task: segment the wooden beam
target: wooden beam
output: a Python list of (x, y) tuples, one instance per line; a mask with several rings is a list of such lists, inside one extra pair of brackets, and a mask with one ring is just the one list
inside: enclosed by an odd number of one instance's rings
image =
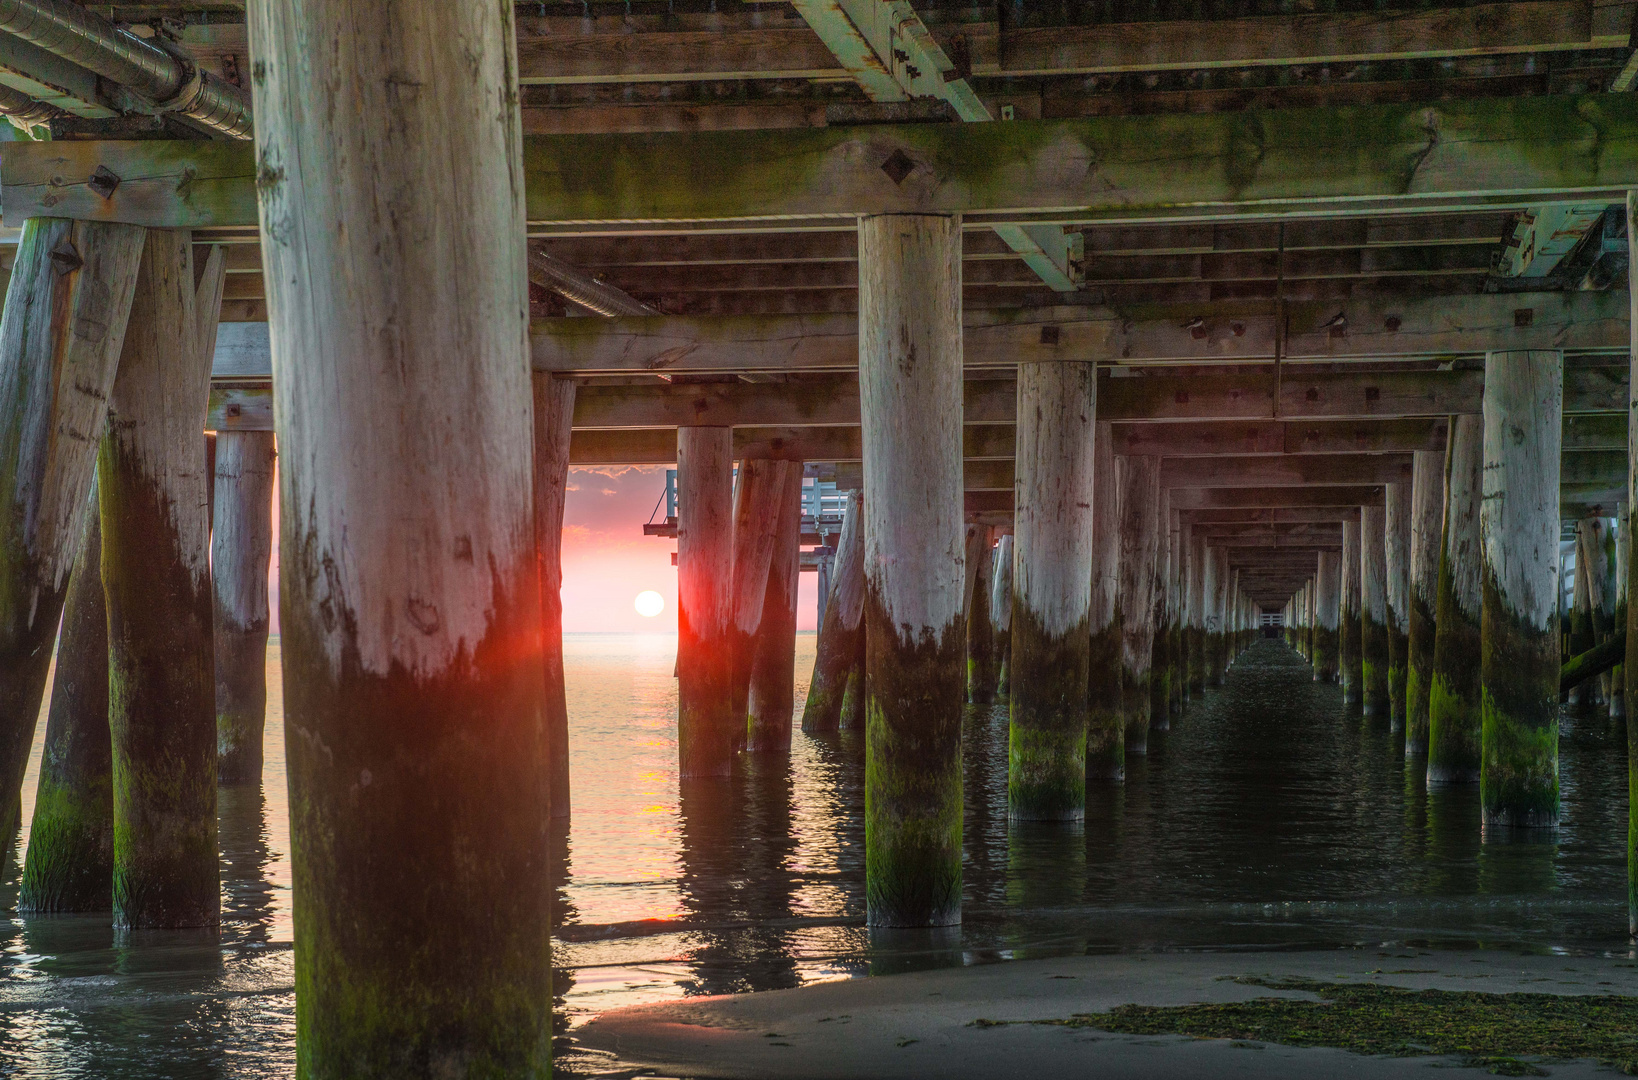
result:
[(1383, 488), (1379, 485), (1366, 486), (1306, 487), (1288, 487), (1257, 489), (1212, 489), (1208, 488), (1172, 489), (1170, 496), (1172, 509), (1197, 510), (1241, 508), (1306, 507), (1344, 507), (1357, 509), (1362, 506), (1383, 504)]
[(1184, 510), (1179, 512), (1182, 523), (1205, 525), (1220, 523), (1337, 523), (1360, 520), (1359, 508), (1355, 506), (1331, 507), (1229, 508)]
[[(1638, 181), (1638, 100), (1631, 95), (1596, 94), (1180, 115), (1103, 117), (982, 124), (912, 124), (773, 131), (537, 136), (524, 138), (527, 217), (532, 223), (576, 223), (576, 231), (611, 231), (619, 223), (785, 220), (891, 212), (964, 213), (970, 225), (1041, 223), (1109, 219), (1223, 218), (1286, 211), (1359, 213), (1412, 205), (1421, 210), (1479, 205), (1498, 197), (1508, 206), (1546, 198), (1615, 198)], [(45, 215), (178, 228), (253, 227), (257, 222), (258, 170), (252, 146), (240, 142), (62, 142), (6, 144), (0, 156), (1, 213), (8, 223)], [(87, 183), (101, 167), (122, 181), (106, 199)], [(269, 162), (258, 182), (277, 185), (277, 166)]]
[(1173, 458), (1232, 455), (1412, 452), (1416, 450), (1442, 450), (1445, 446), (1447, 422), (1438, 418), (1294, 422), (1272, 421), (1177, 423), (1125, 423), (1114, 425), (1116, 452), (1123, 455), (1155, 455)]
[(1349, 484), (1377, 484), (1411, 480), (1412, 455), (1408, 453), (1396, 454), (1351, 454), (1217, 457), (1164, 459), (1160, 481), (1164, 488), (1257, 488)]

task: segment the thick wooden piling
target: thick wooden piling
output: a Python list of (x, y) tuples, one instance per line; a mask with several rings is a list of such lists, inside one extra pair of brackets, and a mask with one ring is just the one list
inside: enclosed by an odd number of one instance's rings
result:
[(187, 231), (149, 231), (97, 467), (103, 538), (102, 574), (107, 606), (115, 821), (114, 924), (135, 929), (215, 926), (219, 908), (216, 805), (217, 751), (207, 480), (204, 440), (211, 358), (200, 349), (191, 237)]
[(102, 437), (143, 246), (141, 227), (36, 217), (24, 222), (0, 319), (0, 607), (0, 844), (9, 843), (19, 827), (20, 794), (72, 567), (89, 509), (97, 447)]
[(1324, 682), (1336, 682), (1338, 675), (1338, 637), (1340, 614), (1341, 572), (1341, 554), (1335, 551), (1319, 551), (1317, 555), (1315, 577), (1314, 680)]
[(1014, 568), (1014, 536), (1009, 532), (999, 538), (994, 556), (994, 566), (991, 587), (991, 619), (994, 630), (997, 673), (996, 678), (996, 692), (998, 698), (1010, 697), (1011, 636)]
[(1188, 691), (1191, 696), (1202, 694), (1207, 683), (1205, 614), (1206, 566), (1206, 538), (1194, 536), (1192, 528), (1185, 528), (1184, 537), (1188, 547), (1187, 574), (1187, 606), (1188, 616), (1187, 635)]
[(731, 698), (736, 728), (733, 737), (734, 749), (745, 749), (748, 740), (750, 683), (776, 542), (780, 532), (779, 520), (786, 503), (787, 480), (792, 468), (800, 475), (801, 465), (785, 460), (753, 459), (741, 461), (734, 491), (733, 550), (729, 623), (729, 641), (733, 669)]
[(570, 442), (576, 385), (572, 380), (556, 378), (550, 371), (532, 373), (533, 406), (533, 453), (534, 536), (538, 564), (541, 618), (550, 813), (555, 818), (567, 818), (571, 811), (571, 781), (569, 763), (568, 726), (562, 638), (562, 527), (568, 482)]
[(777, 506), (772, 549), (759, 623), (755, 634), (749, 678), (747, 746), (752, 752), (777, 753), (789, 751), (794, 713), (794, 681), (798, 585), (800, 569), (802, 463), (787, 461), (782, 493)]
[(838, 728), (850, 673), (858, 660), (863, 633), (862, 619), (864, 592), (864, 545), (861, 492), (854, 490), (847, 493), (841, 534), (837, 543), (832, 590), (819, 631), (814, 669), (802, 719), (802, 731), (812, 734), (834, 731)]
[[(1571, 609), (1569, 615), (1568, 647), (1561, 651), (1561, 662), (1568, 657), (1582, 654), (1592, 649), (1596, 643), (1593, 621), (1588, 559), (1581, 531), (1582, 522), (1578, 522), (1576, 539), (1573, 545), (1574, 559)], [(1571, 687), (1567, 695), (1568, 704), (1577, 706), (1597, 698), (1596, 679)]]
[[(1587, 585), (1587, 610), (1591, 641), (1589, 648), (1602, 642), (1613, 633), (1614, 599), (1612, 564), (1614, 560), (1613, 539), (1607, 520), (1600, 516), (1581, 519), (1577, 525), (1577, 569), (1584, 565)], [(1609, 700), (1606, 675), (1585, 684), (1589, 689), (1595, 688), (1598, 695), (1606, 704)]]
[(1152, 456), (1117, 456), (1115, 476), (1118, 487), (1119, 541), (1117, 604), (1122, 620), (1121, 682), (1125, 745), (1131, 747), (1140, 742), (1146, 747), (1152, 714), (1152, 667), (1160, 573), (1159, 562), (1163, 521), (1160, 479), (1161, 458)]
[(1390, 710), (1388, 683), (1388, 641), (1384, 507), (1361, 507), (1361, 627), (1362, 703), (1364, 715), (1388, 717)]
[(1361, 531), (1359, 522), (1345, 521), (1342, 528), (1341, 567), (1341, 590), (1339, 606), (1339, 650), (1340, 678), (1344, 703), (1355, 704), (1362, 702), (1363, 690), (1361, 621)]
[(966, 598), (964, 607), (967, 629), (967, 698), (970, 703), (987, 704), (994, 702), (996, 689), (995, 631), (990, 615), (990, 591), (993, 575), (994, 531), (990, 526), (970, 523), (967, 527), (966, 562)]
[(1385, 518), (1386, 621), (1388, 666), (1388, 689), (1391, 731), (1403, 730), (1406, 720), (1408, 662), (1410, 550), (1412, 517), (1412, 483), (1398, 482), (1386, 485)]
[[(1627, 624), (1628, 591), (1629, 587), (1630, 534), (1628, 522), (1618, 516), (1615, 541), (1616, 551), (1615, 571), (1616, 583), (1616, 598), (1612, 626), (1615, 632), (1622, 632)], [(1622, 663), (1612, 670), (1612, 687), (1610, 703), (1610, 714), (1612, 718), (1623, 720), (1627, 717), (1625, 667)]]
[(962, 838), (961, 726), (965, 681), (965, 629), (962, 616), (963, 562), (961, 234), (958, 216), (884, 215), (859, 219), (860, 396), (866, 501), (865, 629), (868, 654), (866, 792), (866, 922), (880, 927), (953, 925), (960, 922)]
[(1173, 566), (1175, 545), (1168, 489), (1159, 488), (1156, 548), (1156, 568), (1153, 610), (1153, 643), (1150, 674), (1150, 730), (1168, 730), (1171, 706), (1173, 670), (1172, 641), (1175, 600), (1173, 594)]
[(687, 778), (728, 777), (745, 716), (734, 709), (734, 653), (731, 630), (734, 553), (734, 493), (731, 427), (682, 427), (678, 429), (678, 532), (677, 536), (678, 596), (678, 736), (680, 775)]
[[(1117, 779), (1124, 776), (1124, 753), (1146, 753), (1146, 743), (1129, 746), (1125, 743), (1120, 690), (1120, 666), (1123, 618), (1118, 608), (1120, 541), (1119, 522), (1120, 512), (1111, 423), (1097, 423), (1093, 443), (1095, 466), (1090, 472), (1100, 481), (1085, 500), (1091, 504), (1092, 551), (1090, 561), (1089, 658), (1085, 694), (1087, 705), (1086, 717), (1087, 775), (1099, 779)], [(1019, 693), (1015, 678), (1014, 697)], [(1015, 617), (1015, 644), (1018, 625)]]
[(1119, 539), (1111, 436), (1106, 425), (1095, 422), (1096, 371), (1092, 362), (1021, 364), (1018, 381), (1016, 552), (1013, 628), (1013, 676), (1008, 778), (1009, 816), (1019, 820), (1077, 820), (1084, 816), (1086, 778), (1117, 779), (1125, 774), (1119, 667), (1120, 628), (1115, 604)]
[(1169, 714), (1180, 715), (1188, 693), (1187, 612), (1188, 555), (1185, 529), (1179, 511), (1171, 510), (1169, 545), (1171, 550), (1170, 569), (1170, 633), (1169, 637), (1170, 683)]
[[(391, 0), (361, 19), (357, 8), (316, 0), (251, 5), (258, 187), (280, 457), (281, 607), (295, 908), (296, 1056), (301, 1077), (546, 1076), (552, 1024), (548, 764), (537, 552), (534, 537), (526, 231), (512, 7)], [(727, 530), (726, 494), (717, 528)]]
[[(1638, 939), (1638, 685), (1638, 620), (1638, 605), (1632, 601), (1637, 590), (1633, 575), (1638, 572), (1638, 553), (1632, 545), (1633, 530), (1638, 529), (1638, 289), (1629, 289), (1629, 401), (1627, 421), (1628, 475), (1625, 512), (1620, 531), (1626, 554), (1623, 577), (1625, 614), (1618, 623), (1626, 630), (1627, 651), (1622, 665), (1626, 722), (1629, 808), (1628, 829), (1628, 900), (1629, 934)], [(1628, 190), (1626, 201), (1627, 221), (1638, 221), (1638, 190)], [(1629, 265), (1638, 265), (1638, 230), (1628, 228)]]
[(211, 581), (214, 600), (214, 656), (218, 782), (224, 784), (259, 784), (262, 772), (262, 748), (266, 709), (266, 672), (269, 625), (268, 577), (272, 543), (272, 508), (275, 452), (273, 432), (222, 430), (216, 440), (211, 540)]
[(100, 569), (101, 547), (99, 516), (94, 507), (86, 522), (64, 609), (36, 799), (18, 900), (18, 911), (45, 913), (97, 912), (111, 909), (114, 841), (112, 760), (108, 714), (109, 687), (106, 609)]
[(1555, 350), (1487, 353), (1483, 421), (1483, 492), (1480, 511), (1483, 599), (1481, 640), (1483, 704), (1481, 803), (1487, 824), (1519, 826), (1555, 826), (1559, 814), (1558, 741), (1559, 662), (1556, 624), (1563, 383), (1563, 355)]
[(1434, 663), (1439, 556), (1444, 509), (1444, 455), (1437, 451), (1416, 451), (1413, 461), (1406, 697), (1406, 755), (1423, 756), (1428, 751), (1430, 695)]
[(1479, 519), (1482, 485), (1484, 424), (1480, 415), (1452, 416), (1446, 458), (1445, 501), (1438, 573), (1433, 671), (1429, 697), (1428, 782), (1433, 784), (1478, 783), (1480, 778), (1482, 721), (1481, 688), (1481, 642), (1482, 590)]

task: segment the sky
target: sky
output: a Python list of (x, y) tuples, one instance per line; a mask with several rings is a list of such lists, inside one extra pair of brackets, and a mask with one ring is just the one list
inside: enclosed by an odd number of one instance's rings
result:
[[(664, 490), (666, 468), (659, 466), (571, 469), (567, 490), (562, 551), (564, 632), (623, 632), (676, 633), (676, 571), (670, 560), (677, 547), (673, 539), (643, 536), (642, 524), (663, 517), (663, 507), (655, 510)], [(816, 573), (799, 574), (798, 631), (816, 629)], [(662, 613), (649, 619), (636, 613), (635, 596), (644, 591), (658, 592), (666, 602)], [(274, 548), (271, 579), (273, 633), (278, 633), (277, 598), (278, 594), (277, 503), (274, 499)]]

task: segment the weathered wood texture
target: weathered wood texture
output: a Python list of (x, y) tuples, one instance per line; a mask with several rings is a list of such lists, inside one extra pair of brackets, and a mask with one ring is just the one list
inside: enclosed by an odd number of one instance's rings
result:
[(802, 731), (817, 734), (835, 730), (839, 722), (843, 700), (862, 636), (862, 618), (864, 598), (864, 551), (862, 498), (858, 489), (848, 492), (832, 578), (832, 589), (819, 630), (814, 669), (803, 714)]
[(801, 462), (783, 462), (783, 482), (776, 502), (772, 547), (767, 571), (765, 593), (752, 646), (747, 709), (747, 748), (754, 752), (787, 752), (790, 746), (793, 717), (797, 606), (800, 556), (803, 468)]
[(1415, 458), (1411, 502), (1408, 605), (1406, 711), (1406, 756), (1421, 756), (1427, 754), (1430, 698), (1433, 674), (1440, 551), (1444, 517), (1445, 457), (1443, 451), (1418, 451)]
[(1361, 537), (1362, 513), (1360, 522), (1344, 521), (1343, 526), (1343, 541), (1341, 551), (1341, 582), (1339, 647), (1340, 679), (1344, 703), (1357, 704), (1363, 701), (1362, 640)]
[(962, 615), (964, 536), (960, 453), (962, 420), (960, 218), (906, 215), (862, 218), (859, 223), (860, 293), (860, 397), (864, 444), (867, 687), (866, 920), (873, 926), (949, 925), (960, 922), (962, 844), (961, 718), (964, 700), (965, 632)]
[(967, 698), (970, 703), (987, 704), (995, 701), (997, 668), (995, 652), (995, 628), (991, 618), (991, 590), (994, 573), (994, 527), (979, 523), (969, 523), (967, 527), (965, 616), (967, 628)]
[(1558, 676), (1557, 594), (1558, 514), (1563, 357), (1559, 352), (1487, 353), (1480, 524), (1483, 600), (1481, 639), (1483, 703), (1481, 802), (1486, 822), (1498, 825), (1551, 826), (1558, 822)]
[[(554, 378), (549, 371), (532, 375), (533, 407), (533, 467), (534, 535), (539, 574), (542, 641), (550, 810), (552, 817), (568, 817), (571, 811), (568, 727), (562, 636), (562, 528), (570, 461), (570, 436), (576, 386), (572, 381)], [(668, 432), (674, 446), (676, 438)]]
[(1438, 580), (1434, 672), (1431, 686), (1428, 777), (1430, 783), (1478, 783), (1480, 778), (1482, 718), (1481, 688), (1481, 623), (1483, 595), (1479, 521), (1483, 468), (1483, 423), (1480, 417), (1454, 418), (1446, 460), (1445, 509)]
[(100, 912), (111, 909), (114, 838), (112, 756), (108, 718), (109, 688), (106, 607), (100, 570), (101, 532), (95, 506), (86, 521), (64, 608), (34, 810), (17, 904), (19, 911), (47, 913)]
[(735, 486), (732, 530), (733, 558), (730, 586), (728, 629), (733, 674), (731, 704), (736, 726), (732, 741), (736, 749), (744, 749), (748, 735), (748, 701), (758, 633), (769, 586), (769, 573), (780, 532), (780, 516), (785, 504), (785, 491), (792, 466), (800, 473), (800, 463), (762, 459), (741, 461)]
[(1172, 625), (1175, 614), (1175, 598), (1173, 589), (1175, 553), (1173, 515), (1164, 489), (1157, 489), (1156, 535), (1152, 614), (1152, 639), (1150, 677), (1150, 704), (1149, 725), (1151, 729), (1169, 730), (1173, 676)]
[(1320, 551), (1316, 557), (1316, 573), (1314, 581), (1314, 680), (1324, 682), (1335, 682), (1338, 676), (1339, 658), (1338, 659), (1341, 588), (1341, 551)]
[(272, 432), (220, 432), (216, 440), (211, 538), (211, 582), (214, 601), (214, 654), (218, 782), (225, 784), (260, 784), (263, 764), (262, 748), (267, 696), (266, 671), (270, 614), (268, 589), (272, 542), (272, 510), (276, 453)]
[(1387, 484), (1385, 501), (1385, 554), (1386, 622), (1388, 653), (1388, 689), (1390, 705), (1390, 725), (1393, 731), (1403, 730), (1406, 720), (1408, 665), (1410, 544), (1412, 521), (1412, 478), (1405, 481)]
[[(1119, 635), (1115, 607), (1119, 539), (1108, 425), (1096, 422), (1096, 377), (1093, 363), (1025, 365), (1019, 371), (1019, 441), (1012, 652), (1013, 674), (1008, 780), (1010, 816), (1026, 820), (1078, 819), (1084, 815), (1088, 771), (1103, 780), (1123, 776), (1124, 761), (1119, 692)], [(1088, 651), (1099, 652), (1093, 663), (1099, 681), (1092, 693), (1098, 704), (1089, 711)], [(1098, 500), (1096, 488), (1108, 486), (1107, 497)]]
[[(254, 161), (274, 363), (281, 473), (281, 626), (289, 739), (297, 969), (297, 1052), (305, 1072), (426, 1077), (454, 1067), (470, 1074), (529, 1075), (549, 1068), (551, 1008), (548, 758), (533, 494), (524, 196), (511, 7), (401, 0), (375, 6), (369, 16), (320, 0), (250, 6), (247, 11), (257, 132)], [(218, 204), (221, 170), (199, 170), (181, 196), (201, 207)], [(435, 941), (443, 954), (403, 949), (404, 941)], [(133, 196), (156, 185), (133, 170)]]
[(10, 278), (0, 329), (0, 687), (0, 842), (14, 836), (19, 825), (20, 794), (75, 551), (89, 507), (97, 446), (102, 436), (144, 243), (141, 229), (41, 218), (25, 223)]
[(994, 556), (994, 568), (991, 586), (991, 620), (994, 626), (997, 661), (996, 687), (998, 696), (1010, 696), (1010, 675), (1013, 584), (1015, 573), (1014, 540), (1012, 533), (1008, 532), (999, 538)]
[[(805, 215), (987, 213), (998, 220), (1018, 220), (1022, 213), (1075, 207), (1077, 216), (1165, 217), (1183, 207), (1193, 216), (1234, 215), (1254, 206), (1392, 206), (1408, 196), (1422, 203), (1453, 206), (1499, 191), (1614, 196), (1638, 180), (1638, 103), (1623, 95), (1599, 94), (1151, 116), (1102, 117), (986, 124), (910, 124), (772, 131), (536, 136), (521, 141), (530, 221), (664, 221), (780, 218)], [(257, 221), (256, 153), (245, 143), (16, 143), (0, 168), (7, 221), (49, 214), (167, 227), (253, 226)], [(99, 165), (126, 179), (107, 200), (86, 184)], [(911, 167), (897, 182), (881, 165), (897, 154)], [(1600, 147), (1595, 154), (1578, 152), (1591, 139)]]
[(140, 928), (215, 926), (219, 908), (216, 804), (217, 754), (209, 516), (203, 428), (210, 358), (201, 351), (190, 234), (184, 231), (157, 230), (148, 232), (99, 459), (98, 481), (103, 537), (102, 573), (107, 603), (115, 816), (114, 915), (116, 925)]
[[(1638, 593), (1632, 576), (1638, 572), (1638, 560), (1630, 546), (1633, 530), (1638, 529), (1638, 289), (1629, 288), (1629, 396), (1627, 413), (1628, 453), (1629, 462), (1625, 513), (1621, 532), (1629, 541), (1626, 575), (1628, 603), (1625, 622), (1627, 649), (1622, 671), (1627, 684), (1625, 695), (1629, 802), (1627, 858), (1629, 934), (1638, 938), (1638, 708), (1633, 707), (1638, 698), (1634, 684), (1638, 679), (1638, 606), (1631, 598)], [(1638, 189), (1629, 189), (1626, 195), (1626, 212), (1629, 221), (1638, 220)], [(1628, 229), (1629, 266), (1638, 264), (1638, 230)]]
[(733, 692), (732, 597), (735, 546), (732, 442), (729, 429), (717, 427), (690, 427), (678, 429), (678, 655), (679, 703), (678, 732), (680, 775), (691, 778), (730, 776), (737, 729), (745, 717), (735, 713)]
[(1117, 608), (1121, 618), (1121, 704), (1127, 741), (1146, 741), (1152, 715), (1151, 685), (1160, 549), (1162, 522), (1161, 489), (1159, 485), (1160, 460), (1155, 457), (1116, 457), (1115, 480), (1118, 486), (1119, 544)]

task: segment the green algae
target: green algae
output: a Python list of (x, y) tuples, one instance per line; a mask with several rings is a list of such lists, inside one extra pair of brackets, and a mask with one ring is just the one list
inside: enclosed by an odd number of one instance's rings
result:
[(1366, 715), (1388, 717), (1391, 711), (1389, 663), (1389, 637), (1387, 624), (1364, 615), (1361, 621), (1361, 673), (1363, 710)]
[(1428, 750), (1431, 697), (1436, 625), (1430, 605), (1419, 596), (1412, 595), (1410, 609), (1410, 622), (1407, 647), (1406, 708), (1406, 755), (1425, 755)]
[[(1405, 989), (1383, 985), (1244, 978), (1234, 981), (1273, 990), (1309, 992), (1321, 999), (1262, 997), (1250, 1001), (1176, 1006), (1119, 1005), (1108, 1012), (1034, 1022), (1136, 1035), (1180, 1034), (1197, 1038), (1249, 1040), (1304, 1047), (1333, 1047), (1361, 1054), (1404, 1057), (1434, 1055), (1460, 1056), (1465, 1064), (1503, 1075), (1548, 1075), (1527, 1058), (1548, 1061), (1588, 1059), (1638, 1075), (1638, 997), (1611, 995), (1570, 995)], [(985, 1021), (974, 1026), (998, 1026), (998, 1022)]]
[[(1118, 616), (1095, 635), (1085, 620), (1061, 634), (1051, 633), (1025, 605), (1015, 602), (1013, 617), (1013, 690), (1010, 702), (1008, 794), (1009, 815), (1022, 820), (1078, 819), (1084, 815), (1086, 777), (1089, 766), (1105, 778), (1124, 766), (1119, 663), (1120, 632)], [(1097, 765), (1087, 761), (1095, 752)]]
[(1556, 825), (1559, 812), (1558, 745), (1559, 721), (1559, 644), (1553, 627), (1534, 628), (1512, 608), (1487, 564), (1483, 578), (1482, 653), (1482, 743), (1481, 802), (1487, 823), (1532, 827)]

